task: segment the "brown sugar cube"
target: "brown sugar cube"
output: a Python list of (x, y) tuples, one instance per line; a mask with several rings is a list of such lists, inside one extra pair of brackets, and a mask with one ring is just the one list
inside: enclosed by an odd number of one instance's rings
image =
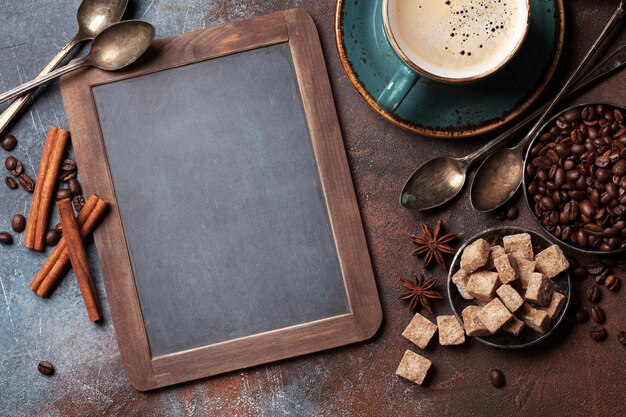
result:
[(523, 258), (516, 257), (514, 256), (517, 267), (519, 279), (518, 280), (518, 285), (522, 288), (526, 289), (532, 275), (535, 271), (536, 267), (536, 262), (527, 260)]
[(467, 306), (462, 312), (462, 317), (465, 329), (466, 334), (469, 336), (486, 336), (490, 335), (490, 332), (480, 320), (479, 315), (482, 307), (476, 306)]
[(504, 284), (507, 284), (514, 281), (518, 279), (517, 265), (513, 256), (506, 254), (494, 259), (494, 265), (498, 273), (500, 281)]
[(513, 316), (503, 303), (497, 299), (493, 299), (481, 309), (479, 317), (482, 322), (489, 331), (494, 334), (500, 330)]
[(527, 303), (525, 303), (519, 311), (519, 318), (528, 326), (539, 333), (543, 334), (549, 329), (550, 325), (550, 319), (549, 314), (542, 310), (536, 309)]
[(442, 346), (453, 345), (459, 345), (465, 343), (465, 330), (454, 315), (448, 315), (446, 316), (437, 316), (437, 324), (439, 331), (439, 341)]
[(396, 375), (420, 385), (422, 384), (431, 366), (431, 361), (407, 349), (396, 371)]
[(534, 257), (532, 245), (532, 240), (530, 234), (526, 233), (519, 234), (513, 235), (503, 237), (503, 243), (506, 253), (525, 259), (533, 261)]
[(541, 309), (547, 313), (552, 320), (557, 318), (565, 302), (566, 298), (563, 294), (554, 291), (552, 294), (551, 300), (548, 306)]
[(559, 246), (554, 244), (536, 255), (535, 259), (537, 271), (538, 270), (543, 273), (546, 278), (550, 279), (558, 275), (569, 268), (569, 263)]
[(437, 326), (419, 313), (417, 313), (403, 332), (401, 335), (422, 349), (424, 349), (432, 338), (434, 334), (437, 330)]
[(469, 273), (471, 273), (475, 271), (486, 264), (488, 260), (490, 251), (490, 245), (483, 239), (478, 239), (466, 247), (463, 251), (460, 263), (462, 269)]
[(468, 293), (466, 288), (467, 282), (469, 278), (469, 274), (462, 269), (460, 269), (450, 278), (456, 286), (458, 290), (462, 297), (469, 300), (474, 299), (472, 295)]
[(499, 298), (510, 311), (514, 314), (524, 303), (524, 299), (520, 295), (513, 287), (508, 284), (506, 284), (499, 287), (496, 292)]
[(547, 306), (550, 302), (554, 286), (553, 281), (544, 277), (543, 274), (534, 272), (531, 276), (525, 295), (525, 299), (539, 306)]
[(479, 300), (488, 302), (495, 297), (495, 290), (499, 287), (500, 283), (497, 272), (485, 271), (477, 271), (470, 275), (466, 287), (468, 293)]
[(485, 269), (492, 269), (495, 267), (494, 264), (494, 260), (499, 257), (505, 254), (506, 253), (503, 247), (499, 245), (496, 245), (491, 247), (487, 264), (485, 265)]
[(520, 320), (516, 317), (514, 316), (502, 329), (504, 332), (517, 336), (521, 333), (525, 326), (524, 322)]

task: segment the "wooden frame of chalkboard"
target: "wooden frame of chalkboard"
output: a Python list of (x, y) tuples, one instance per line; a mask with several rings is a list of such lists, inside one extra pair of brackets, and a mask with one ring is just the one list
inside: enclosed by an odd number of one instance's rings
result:
[[(364, 232), (317, 31), (309, 15), (298, 8), (282, 12), (157, 41), (139, 63), (121, 72), (109, 73), (95, 69), (84, 70), (64, 77), (61, 82), (63, 99), (73, 138), (72, 142), (79, 163), (83, 185), (87, 193), (98, 193), (111, 202), (112, 211), (94, 235), (121, 357), (127, 374), (136, 389), (148, 390), (348, 344), (368, 339), (376, 333), (382, 321), (382, 313)], [(103, 137), (102, 129), (92, 89), (97, 86), (116, 82), (281, 43), (288, 43), (292, 58), (322, 192), (347, 298), (348, 313), (159, 356), (152, 356), (122, 220)]]

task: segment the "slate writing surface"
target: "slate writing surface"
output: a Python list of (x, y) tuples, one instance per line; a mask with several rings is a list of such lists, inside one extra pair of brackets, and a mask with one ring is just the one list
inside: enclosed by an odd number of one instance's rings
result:
[(94, 87), (93, 92), (152, 356), (157, 356), (343, 314), (349, 312), (346, 293), (327, 214), (288, 43), (283, 43)]

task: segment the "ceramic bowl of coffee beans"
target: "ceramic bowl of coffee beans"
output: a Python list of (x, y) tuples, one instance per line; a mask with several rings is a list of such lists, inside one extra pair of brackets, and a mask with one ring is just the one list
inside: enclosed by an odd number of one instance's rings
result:
[(530, 210), (541, 227), (558, 242), (576, 251), (591, 254), (614, 254), (626, 252), (626, 108), (613, 104), (583, 104), (566, 109), (548, 121), (529, 145), (525, 160), (524, 192)]

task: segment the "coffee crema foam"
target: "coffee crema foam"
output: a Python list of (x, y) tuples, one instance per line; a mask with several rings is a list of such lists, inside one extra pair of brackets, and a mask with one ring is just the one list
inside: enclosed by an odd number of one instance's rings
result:
[(443, 78), (458, 79), (470, 78), (489, 72), (501, 65), (520, 43), (526, 31), (529, 10), (527, 0), (389, 0), (389, 20), (395, 40), (400, 48), (409, 59), (426, 72)]

